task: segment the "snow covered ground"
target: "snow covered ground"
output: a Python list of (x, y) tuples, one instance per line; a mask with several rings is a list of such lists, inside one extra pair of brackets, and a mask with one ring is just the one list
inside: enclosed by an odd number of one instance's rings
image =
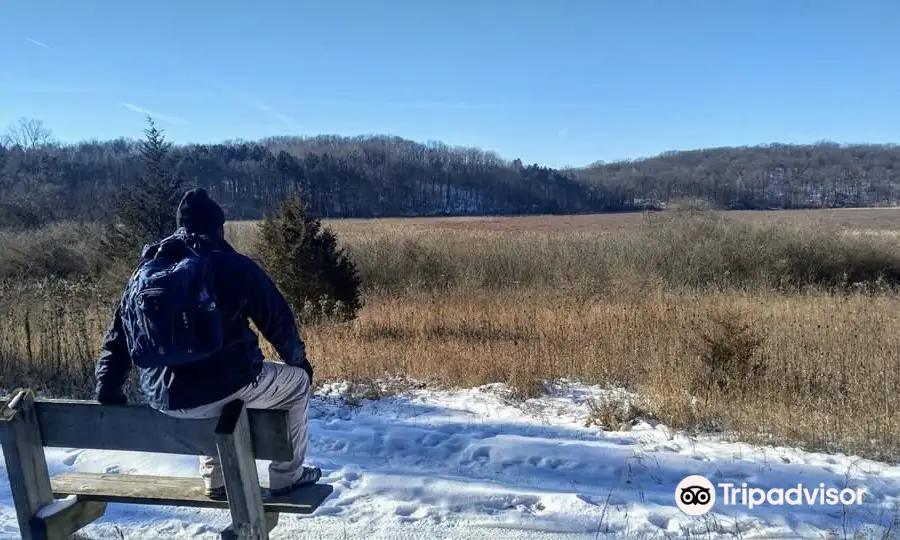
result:
[[(898, 519), (894, 506), (900, 499), (900, 468), (848, 457), (724, 442), (714, 437), (689, 438), (652, 423), (640, 422), (627, 431), (605, 431), (596, 426), (585, 427), (589, 399), (624, 399), (625, 393), (574, 385), (520, 405), (503, 398), (501, 385), (448, 393), (420, 390), (351, 407), (325, 392), (318, 395), (311, 409), (310, 462), (323, 467), (323, 481), (334, 485), (335, 492), (313, 516), (282, 515), (272, 538), (458, 539), (735, 538), (827, 538), (830, 532), (842, 538), (867, 527), (874, 533)], [(862, 505), (764, 505), (753, 507), (721, 504), (721, 490), (711, 512), (699, 517), (689, 516), (676, 506), (675, 489), (683, 477), (703, 474), (715, 484), (726, 482), (758, 488), (794, 488), (799, 481), (805, 488), (864, 488)], [(228, 511), (111, 504), (103, 518), (82, 531), (91, 538), (212, 538), (229, 523)], [(190, 476), (197, 474), (196, 457), (48, 448), (47, 455), (52, 475), (66, 470)], [(0, 539), (19, 537), (4, 469), (0, 475)], [(260, 476), (266, 477), (266, 462), (259, 462)]]

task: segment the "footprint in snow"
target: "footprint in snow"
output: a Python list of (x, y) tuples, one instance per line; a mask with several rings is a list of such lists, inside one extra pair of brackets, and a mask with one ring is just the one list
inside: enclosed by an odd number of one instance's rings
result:
[(527, 513), (534, 513), (542, 511), (546, 508), (537, 496), (526, 495), (505, 495), (501, 496), (496, 496), (480, 502), (478, 505), (482, 513), (493, 514), (509, 511), (517, 511)]
[(546, 458), (544, 462), (546, 467), (552, 470), (558, 469), (563, 463), (563, 461), (557, 458)]
[(396, 508), (394, 512), (396, 516), (405, 517), (410, 517), (417, 509), (414, 505), (401, 505)]
[(555, 470), (561, 467), (565, 463), (562, 459), (555, 458), (536, 456), (532, 456), (526, 461), (529, 465), (535, 468), (542, 468), (544, 469)]
[(670, 521), (669, 518), (659, 514), (652, 513), (648, 516), (647, 520), (649, 523), (659, 528), (659, 529), (668, 530)]
[(319, 444), (319, 449), (324, 452), (341, 452), (347, 449), (348, 444), (345, 440), (339, 439), (330, 439)]
[(419, 444), (423, 446), (428, 448), (432, 448), (436, 447), (447, 440), (449, 437), (449, 435), (443, 433), (435, 432), (430, 432), (425, 435), (419, 440)]
[(476, 461), (479, 463), (486, 463), (491, 460), (491, 449), (486, 446), (480, 446), (472, 453), (472, 457), (465, 462), (470, 463)]
[(349, 489), (353, 489), (357, 486), (360, 475), (355, 472), (350, 472), (348, 471), (339, 476), (339, 483), (344, 487)]
[(426, 506), (403, 505), (395, 509), (395, 514), (400, 522), (405, 523), (413, 523), (421, 521), (428, 518), (433, 522), (440, 522), (440, 518), (434, 515)]

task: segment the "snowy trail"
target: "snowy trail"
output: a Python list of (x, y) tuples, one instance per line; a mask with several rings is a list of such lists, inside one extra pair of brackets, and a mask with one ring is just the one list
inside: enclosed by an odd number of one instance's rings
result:
[[(453, 392), (414, 391), (352, 409), (336, 399), (319, 395), (311, 407), (309, 460), (323, 468), (323, 481), (332, 484), (336, 491), (313, 516), (282, 515), (272, 538), (568, 538), (683, 538), (688, 530), (694, 538), (824, 538), (827, 533), (888, 525), (900, 515), (892, 507), (900, 501), (900, 467), (846, 457), (724, 442), (712, 437), (694, 439), (670, 434), (665, 427), (641, 422), (629, 431), (609, 432), (583, 425), (588, 412), (586, 397), (609, 398), (611, 392), (597, 388), (573, 386), (557, 394), (516, 405), (503, 401), (496, 386)], [(702, 517), (687, 516), (675, 504), (675, 485), (689, 474), (705, 475), (715, 483), (728, 481), (763, 488), (791, 488), (801, 481), (806, 487), (865, 488), (864, 504), (857, 506), (716, 506)], [(119, 538), (116, 525), (125, 538), (212, 538), (229, 522), (228, 511), (111, 504), (104, 518), (83, 530), (93, 538)], [(197, 458), (137, 453), (47, 449), (51, 475), (68, 470), (190, 476), (197, 475)], [(0, 538), (18, 538), (5, 470), (0, 475)], [(261, 478), (266, 476), (265, 462), (258, 462)]]

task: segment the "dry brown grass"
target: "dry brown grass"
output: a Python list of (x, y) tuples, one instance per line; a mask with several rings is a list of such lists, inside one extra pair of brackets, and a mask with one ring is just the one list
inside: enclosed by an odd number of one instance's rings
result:
[[(352, 221), (334, 223), (342, 241), (358, 258), (370, 285), (360, 318), (352, 324), (324, 324), (302, 329), (320, 382), (339, 379), (365, 381), (394, 376), (413, 378), (435, 386), (466, 386), (507, 381), (521, 398), (538, 394), (546, 382), (564, 378), (628, 387), (646, 396), (645, 410), (666, 423), (696, 430), (722, 430), (744, 439), (851, 452), (877, 458), (897, 458), (900, 447), (900, 357), (900, 297), (885, 286), (848, 287), (836, 293), (808, 287), (780, 290), (772, 284), (793, 279), (807, 286), (848, 272), (867, 282), (885, 270), (900, 272), (900, 245), (897, 237), (856, 237), (839, 234), (838, 228), (761, 227), (747, 219), (721, 221), (704, 215), (672, 218), (660, 215), (624, 231), (506, 230), (422, 225), (425, 220)], [(93, 362), (111, 311), (111, 292), (92, 286), (51, 282), (42, 286), (10, 286), (0, 291), (0, 309), (7, 323), (0, 327), (0, 388), (27, 384), (53, 393), (90, 398)], [(229, 238), (243, 251), (252, 245), (253, 227), (229, 223)], [(621, 423), (631, 412), (597, 409), (601, 423)], [(894, 210), (844, 211), (886, 213)]]

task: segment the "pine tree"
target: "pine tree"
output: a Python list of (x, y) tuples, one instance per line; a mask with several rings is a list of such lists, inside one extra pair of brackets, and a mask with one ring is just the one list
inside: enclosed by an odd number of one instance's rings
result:
[(307, 322), (324, 318), (353, 319), (362, 305), (360, 293), (361, 282), (354, 264), (344, 249), (337, 247), (337, 238), (331, 230), (322, 227), (320, 220), (310, 214), (300, 194), (295, 191), (281, 202), (274, 214), (269, 216), (259, 224), (259, 233), (255, 250), (262, 265), (272, 277), (296, 312)]
[(137, 256), (144, 245), (160, 239), (173, 232), (176, 224), (175, 219), (176, 208), (185, 189), (184, 181), (177, 175), (173, 174), (166, 162), (171, 144), (165, 140), (163, 132), (156, 127), (152, 118), (148, 116), (149, 127), (144, 130), (145, 138), (139, 144), (139, 150), (143, 167), (143, 171), (132, 187), (123, 189), (116, 201), (114, 222), (107, 229), (103, 244), (108, 257), (113, 260), (131, 259)]

